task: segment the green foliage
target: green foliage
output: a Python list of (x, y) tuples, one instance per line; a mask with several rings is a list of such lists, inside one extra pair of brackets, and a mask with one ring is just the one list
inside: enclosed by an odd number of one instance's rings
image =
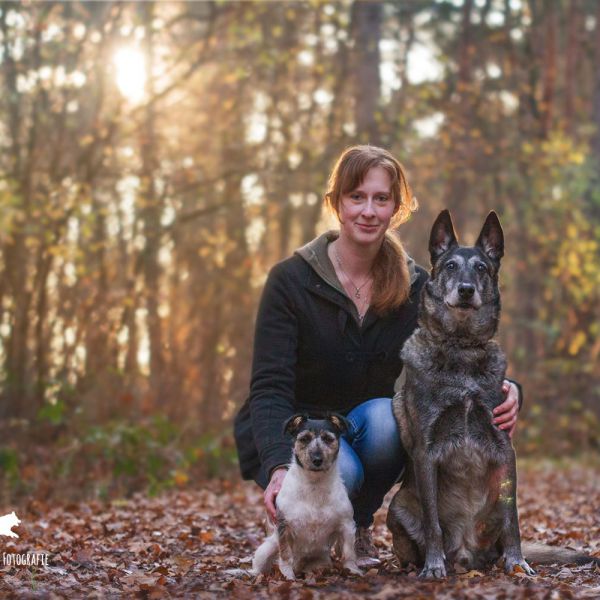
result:
[(204, 434), (198, 437), (187, 434), (173, 422), (163, 416), (157, 415), (149, 419), (136, 422), (118, 420), (98, 425), (82, 426), (80, 431), (71, 431), (60, 438), (52, 447), (52, 451), (44, 450), (44, 461), (40, 462), (41, 450), (35, 446), (17, 451), (9, 447), (0, 448), (0, 469), (16, 495), (23, 494), (35, 494), (37, 489), (44, 488), (50, 480), (55, 490), (63, 495), (78, 497), (94, 496), (104, 498), (127, 496), (141, 490), (153, 495), (175, 487), (195, 486), (195, 482), (207, 477), (218, 477), (231, 475), (236, 463), (236, 456), (230, 434)]
[(49, 423), (53, 425), (61, 425), (64, 421), (66, 410), (66, 406), (65, 402), (61, 400), (58, 400), (53, 402), (47, 402), (39, 409), (37, 417), (40, 421)]
[(588, 408), (580, 400), (573, 400), (566, 402), (560, 413), (548, 409), (537, 403), (528, 408), (525, 415), (519, 419), (518, 433), (516, 437), (516, 445), (520, 455), (539, 455), (541, 451), (545, 457), (561, 458), (581, 454), (598, 455), (600, 451), (600, 420), (595, 412)]
[(186, 453), (188, 461), (193, 464), (197, 461), (201, 461), (204, 465), (206, 472), (209, 477), (217, 477), (227, 473), (233, 468), (237, 468), (237, 454), (230, 435), (218, 435), (204, 434), (198, 440)]
[(2, 479), (10, 485), (14, 485), (19, 479), (19, 457), (17, 451), (13, 448), (5, 446), (0, 448), (0, 472), (2, 475)]

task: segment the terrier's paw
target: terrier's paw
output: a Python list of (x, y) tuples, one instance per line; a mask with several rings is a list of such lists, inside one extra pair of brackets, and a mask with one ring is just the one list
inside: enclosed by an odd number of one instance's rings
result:
[(518, 566), (526, 574), (532, 576), (536, 575), (535, 570), (530, 567), (526, 561), (522, 558), (510, 558), (506, 557), (505, 560), (504, 571), (508, 574), (513, 574)]
[(359, 576), (363, 576), (363, 572), (362, 571), (354, 560), (348, 560), (343, 563), (343, 567), (348, 570), (352, 573)]
[(255, 576), (262, 575), (260, 574), (266, 575), (270, 572), (271, 564), (261, 560), (254, 558), (251, 569), (250, 568), (250, 573)]
[(446, 577), (446, 571), (444, 562), (443, 558), (439, 558), (441, 559), (436, 559), (427, 561), (423, 569), (419, 575), (419, 578), (424, 579), (440, 579)]
[(362, 556), (357, 558), (356, 562), (359, 567), (368, 569), (377, 567), (381, 565), (381, 560), (378, 558), (366, 556)]
[(285, 579), (293, 581), (296, 579), (295, 574), (293, 568), (290, 564), (286, 563), (284, 563), (279, 565), (279, 568), (282, 574)]

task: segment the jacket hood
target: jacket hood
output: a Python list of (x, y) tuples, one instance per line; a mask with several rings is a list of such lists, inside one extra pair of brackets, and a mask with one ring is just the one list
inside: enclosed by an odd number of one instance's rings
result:
[[(335, 230), (330, 230), (314, 239), (295, 251), (296, 254), (303, 258), (324, 281), (342, 293), (346, 293), (338, 279), (333, 266), (327, 252), (327, 245), (339, 237), (339, 232)], [(406, 255), (411, 285), (413, 285), (418, 278), (418, 273), (415, 267), (415, 262), (410, 256)]]

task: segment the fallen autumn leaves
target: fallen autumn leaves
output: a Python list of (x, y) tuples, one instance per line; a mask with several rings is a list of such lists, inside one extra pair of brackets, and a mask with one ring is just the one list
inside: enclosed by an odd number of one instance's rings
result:
[[(49, 554), (49, 567), (0, 566), (0, 594), (25, 598), (52, 597), (209, 597), (230, 595), (239, 598), (278, 597), (296, 599), (361, 596), (367, 594), (373, 599), (400, 598), (600, 598), (600, 569), (594, 565), (538, 567), (538, 576), (533, 578), (519, 573), (509, 578), (497, 566), (483, 573), (475, 570), (457, 574), (442, 582), (420, 582), (415, 570), (400, 571), (390, 552), (390, 537), (384, 525), (385, 510), (376, 515), (375, 538), (383, 559), (382, 568), (370, 570), (362, 579), (335, 571), (309, 575), (292, 583), (283, 580), (277, 570), (269, 577), (251, 577), (238, 570), (248, 568), (253, 551), (263, 538), (261, 494), (254, 485), (212, 480), (198, 485), (198, 492), (173, 492), (154, 499), (139, 495), (127, 501), (95, 502), (50, 506), (35, 500), (24, 507), (2, 507), (16, 512), (23, 522), (16, 530), (20, 539), (0, 537), (0, 552), (18, 554), (43, 552)], [(600, 469), (573, 464), (561, 469), (548, 465), (520, 469), (520, 513), (523, 538), (576, 548), (600, 557)]]

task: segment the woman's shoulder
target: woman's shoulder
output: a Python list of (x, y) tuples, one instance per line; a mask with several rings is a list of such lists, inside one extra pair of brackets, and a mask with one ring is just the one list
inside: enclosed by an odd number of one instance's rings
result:
[(296, 275), (303, 271), (303, 266), (305, 263), (298, 255), (294, 254), (278, 261), (272, 265), (269, 271), (270, 276), (282, 277)]
[(417, 275), (418, 276), (415, 278), (415, 282), (416, 280), (423, 281), (427, 280), (429, 276), (429, 272), (423, 267), (420, 265), (416, 263), (414, 263), (414, 269)]
[(265, 285), (267, 288), (276, 287), (289, 288), (287, 289), (295, 288), (307, 278), (307, 265), (298, 255), (292, 255), (276, 262), (272, 265), (267, 274)]
[(327, 263), (327, 245), (338, 236), (337, 231), (327, 231), (307, 243), (294, 251), (292, 255), (281, 260), (272, 266), (270, 272), (277, 276), (297, 276), (304, 277), (313, 269), (318, 273), (323, 270), (323, 265)]
[(411, 282), (411, 289), (419, 288), (419, 290), (429, 277), (429, 274), (427, 270), (416, 262), (412, 261), (412, 265), (410, 266)]

